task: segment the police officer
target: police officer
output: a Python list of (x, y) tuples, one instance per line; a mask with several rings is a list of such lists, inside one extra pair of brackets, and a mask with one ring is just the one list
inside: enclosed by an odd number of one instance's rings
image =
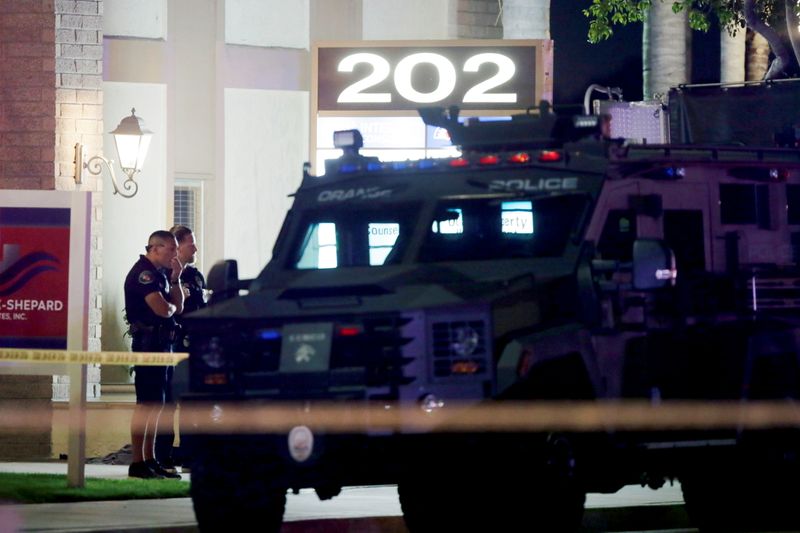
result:
[[(183, 268), (177, 254), (177, 241), (169, 231), (160, 230), (150, 234), (145, 255), (141, 255), (128, 274), (124, 284), (126, 318), (129, 324), (132, 337), (132, 351), (137, 352), (172, 352), (177, 334), (177, 325), (173, 316), (183, 310), (184, 294), (180, 279)], [(136, 365), (135, 371), (136, 407), (132, 418), (131, 430), (133, 461), (129, 468), (129, 477), (144, 478), (180, 478), (180, 474), (165, 469), (156, 461), (154, 448), (155, 438), (161, 412), (171, 393), (172, 366), (154, 366)]]
[(182, 314), (175, 317), (180, 324), (182, 316), (193, 311), (206, 307), (207, 303), (207, 292), (205, 279), (202, 273), (194, 266), (196, 262), (198, 249), (193, 232), (190, 228), (182, 225), (177, 225), (169, 230), (176, 238), (178, 245), (178, 258), (184, 267), (180, 277), (184, 293), (184, 305)]
[[(195, 266), (198, 248), (192, 230), (184, 225), (175, 225), (170, 230), (177, 240), (178, 246), (177, 251), (178, 259), (183, 266), (183, 270), (180, 277), (184, 295), (183, 313), (174, 315), (176, 321), (180, 326), (183, 315), (202, 308), (206, 306), (208, 292), (204, 276)], [(184, 473), (188, 471), (186, 445), (179, 448), (173, 448), (174, 438), (174, 427), (173, 416), (175, 404), (181, 395), (188, 388), (188, 361), (181, 361), (175, 368), (173, 383), (172, 398), (166, 404), (159, 421), (168, 422), (160, 425), (155, 444), (155, 454), (158, 461), (168, 468), (172, 468), (177, 464), (182, 464)], [(185, 329), (179, 328), (179, 338), (176, 349), (180, 351), (188, 351), (188, 342)]]

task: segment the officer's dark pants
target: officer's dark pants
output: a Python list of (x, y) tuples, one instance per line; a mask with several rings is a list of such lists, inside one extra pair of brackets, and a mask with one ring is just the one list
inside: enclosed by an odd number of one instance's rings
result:
[[(155, 439), (154, 452), (156, 460), (162, 463), (170, 463), (175, 436), (172, 422), (176, 404), (172, 389), (172, 381), (174, 370), (173, 366), (159, 366), (137, 365), (134, 367), (135, 373), (135, 380), (136, 400), (137, 404), (151, 404), (163, 406), (162, 416), (166, 417), (159, 424)], [(132, 351), (137, 352), (172, 352), (171, 344), (160, 343), (149, 334), (135, 334), (133, 338)]]

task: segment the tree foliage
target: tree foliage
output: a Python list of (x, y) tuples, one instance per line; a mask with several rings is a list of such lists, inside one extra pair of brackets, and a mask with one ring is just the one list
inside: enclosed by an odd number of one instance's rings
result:
[(768, 42), (775, 57), (766, 74), (765, 79), (776, 79), (800, 75), (800, 36), (797, 31), (800, 24), (800, 0), (592, 0), (592, 4), (582, 12), (590, 20), (588, 34), (589, 41), (594, 43), (611, 38), (613, 34), (613, 26), (643, 21), (653, 1), (670, 1), (674, 12), (686, 11), (691, 29), (706, 31), (711, 27), (710, 17), (715, 17), (719, 22), (719, 26), (733, 35), (747, 27), (763, 36)]
[[(646, 14), (654, 0), (592, 0), (592, 4), (582, 12), (590, 20), (588, 34), (589, 41), (595, 43), (608, 39), (613, 35), (613, 26), (643, 21)], [(719, 21), (720, 27), (724, 28), (732, 35), (745, 28), (744, 11), (744, 0), (672, 0), (672, 10), (676, 13), (687, 10), (691, 29), (706, 31), (710, 28), (710, 17), (714, 15)], [(758, 0), (755, 4), (756, 11), (761, 19), (770, 24), (775, 24), (781, 15), (782, 0)]]

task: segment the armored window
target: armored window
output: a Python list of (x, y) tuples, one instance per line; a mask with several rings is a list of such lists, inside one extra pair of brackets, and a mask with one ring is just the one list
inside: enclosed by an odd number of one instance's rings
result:
[(361, 266), (381, 266), (399, 262), (411, 231), (411, 227), (416, 211), (406, 208), (394, 209), (354, 208), (350, 206), (340, 208), (328, 209), (323, 212), (310, 212), (301, 226), (299, 238), (294, 246), (295, 253), (289, 267), (296, 269), (322, 269)]
[(531, 235), (534, 233), (534, 224), (532, 206), (532, 201), (510, 201), (501, 203), (501, 229), (504, 234)]
[(787, 203), (787, 208), (788, 224), (800, 224), (800, 185), (786, 185)]
[(575, 230), (586, 201), (582, 195), (560, 195), (556, 196), (509, 200), (494, 198), (474, 198), (440, 201), (436, 209), (433, 220), (427, 225), (430, 229), (420, 251), (419, 258), (420, 262), (437, 262), (483, 260), (513, 258), (554, 257), (562, 254), (568, 242), (569, 237)]
[(792, 232), (790, 236), (790, 240), (792, 249), (792, 259), (794, 263), (800, 263), (800, 232)]
[(597, 251), (603, 259), (622, 261), (632, 261), (632, 256), (633, 244), (636, 238), (636, 220), (635, 213), (631, 210), (614, 209), (609, 211), (600, 236), (597, 246)]
[(703, 222), (703, 212), (699, 210), (678, 210), (666, 209), (663, 214), (663, 221), (664, 239), (667, 245), (673, 252), (680, 272), (685, 273), (705, 270), (705, 236)]
[(320, 222), (309, 225), (301, 257), (297, 263), (297, 268), (304, 269), (313, 269), (336, 268), (337, 264), (337, 256), (336, 223)]
[(438, 218), (432, 222), (431, 230), (435, 233), (459, 235), (463, 233), (463, 214), (461, 208), (453, 208), (445, 211), (445, 216)]
[(372, 266), (382, 265), (390, 253), (397, 240), (400, 230), (400, 224), (392, 222), (390, 223), (368, 223), (369, 264)]
[(768, 186), (764, 185), (736, 184), (721, 184), (719, 188), (720, 214), (722, 224), (757, 225), (761, 228), (768, 228), (770, 224)]

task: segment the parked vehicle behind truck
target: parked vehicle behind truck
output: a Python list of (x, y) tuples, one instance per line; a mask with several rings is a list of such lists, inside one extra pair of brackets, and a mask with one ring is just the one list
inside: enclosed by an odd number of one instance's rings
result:
[[(208, 277), (215, 296), (211, 306), (186, 318), (190, 345), (190, 390), (182, 405), (207, 409), (185, 435), (192, 448), (192, 497), (201, 530), (221, 529), (240, 519), (280, 528), (287, 491), (314, 487), (322, 499), (335, 496), (344, 485), (397, 484), (406, 524), (413, 531), (495, 529), (502, 525), (540, 531), (567, 531), (579, 528), (586, 492), (613, 492), (628, 484), (680, 480), (691, 516), (700, 526), (732, 529), (791, 519), (789, 500), (795, 495), (798, 443), (792, 431), (749, 432), (739, 428), (620, 430), (598, 427), (593, 432), (440, 430), (414, 426), (326, 433), (302, 422), (318, 406), (412, 408), (445, 416), (451, 406), (539, 405), (549, 401), (685, 400), (742, 401), (795, 399), (800, 391), (798, 349), (800, 310), (800, 150), (784, 148), (686, 145), (631, 145), (604, 138), (599, 116), (556, 116), (545, 106), (538, 112), (495, 123), (459, 122), (455, 111), (425, 110), (426, 122), (447, 127), (462, 157), (387, 163), (358, 155), (359, 135), (340, 131), (345, 155), (327, 162), (324, 176), (304, 175), (269, 262), (256, 280), (242, 284), (231, 261), (216, 265)], [(290, 431), (237, 434), (202, 430), (205, 422), (225, 416), (227, 406), (270, 406), (299, 404), (297, 422)]]

